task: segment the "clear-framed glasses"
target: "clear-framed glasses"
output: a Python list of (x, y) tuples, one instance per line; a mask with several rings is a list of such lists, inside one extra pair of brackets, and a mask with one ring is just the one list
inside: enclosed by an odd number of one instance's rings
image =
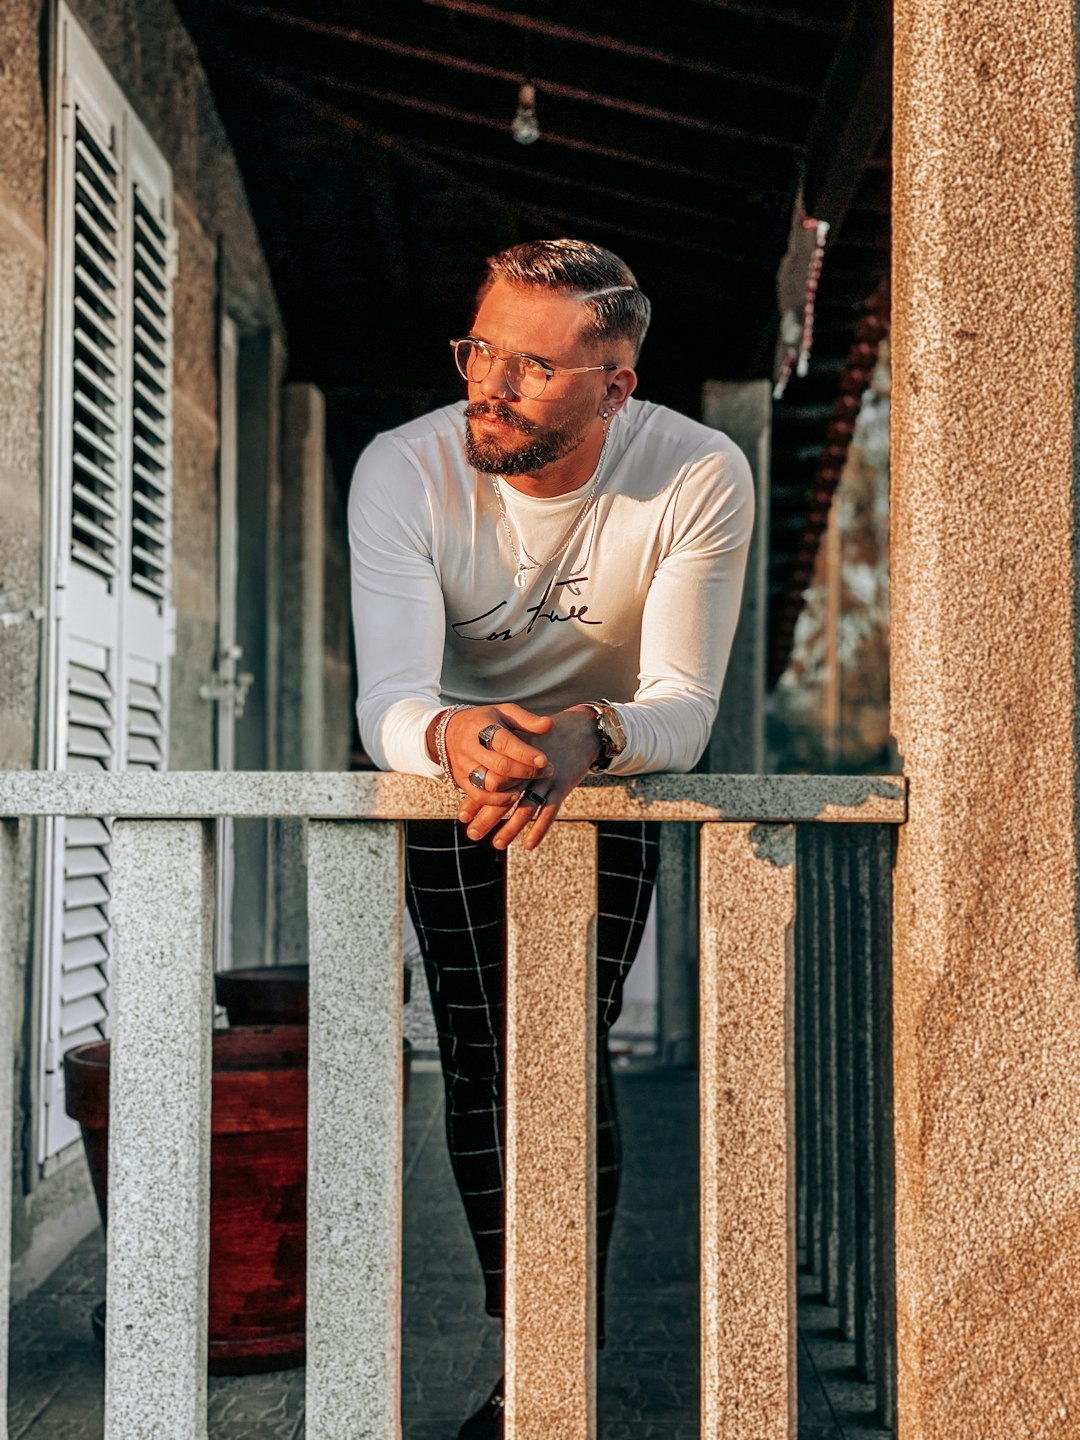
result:
[(503, 365), (506, 384), (520, 398), (537, 399), (543, 394), (550, 379), (558, 375), (573, 375), (597, 371), (610, 371), (618, 368), (615, 363), (585, 367), (561, 368), (551, 367), (538, 358), (522, 353), (503, 350), (473, 337), (466, 337), (450, 341), (459, 373), (470, 383), (480, 383), (486, 379), (497, 358)]

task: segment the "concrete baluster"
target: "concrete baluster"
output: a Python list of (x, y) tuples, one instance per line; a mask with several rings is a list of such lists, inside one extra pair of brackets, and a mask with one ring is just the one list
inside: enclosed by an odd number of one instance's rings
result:
[(820, 1000), (821, 990), (821, 937), (819, 919), (819, 895), (817, 890), (813, 826), (799, 826), (796, 831), (799, 927), (802, 946), (802, 964), (805, 995), (804, 1025), (796, 1034), (796, 1051), (804, 1056), (803, 1069), (805, 1080), (807, 1202), (806, 1207), (806, 1271), (820, 1281), (823, 1265), (823, 1142)]
[(595, 1434), (595, 1132), (596, 987), (595, 966), (596, 874), (594, 826), (558, 824), (533, 856), (514, 845), (508, 853), (507, 964), (507, 1055), (506, 1440), (590, 1440)]
[(701, 858), (701, 1078), (702, 1436), (750, 1440), (785, 1440), (794, 1433), (796, 1344), (793, 1060), (791, 1018), (793, 1007), (793, 928), (795, 904), (795, 833), (789, 825), (703, 824)]
[(113, 833), (113, 934), (105, 1428), (105, 1440), (203, 1440), (207, 1433), (206, 1409), (213, 902), (213, 828), (203, 820), (117, 820)]
[(308, 840), (308, 911), (310, 928), (309, 1125), (306, 1433), (309, 1440), (395, 1440), (400, 1430), (402, 1048), (402, 983), (401, 924), (403, 850), (400, 824), (311, 821)]
[(822, 1110), (822, 1250), (821, 1291), (827, 1305), (837, 1304), (839, 1257), (839, 1156), (837, 996), (835, 895), (828, 872), (828, 827), (815, 825), (812, 829), (812, 848), (818, 906), (819, 1013)]
[(871, 854), (870, 872), (873, 1036), (874, 1070), (874, 1232), (877, 1318), (874, 1361), (878, 1419), (889, 1430), (897, 1428), (897, 1338), (896, 1179), (893, 1072), (894, 1034), (892, 907), (892, 879), (895, 834), (885, 828), (872, 830), (867, 840)]
[(856, 1159), (854, 1113), (854, 1032), (857, 1021), (853, 1009), (852, 900), (850, 877), (851, 827), (830, 824), (825, 830), (827, 880), (832, 896), (834, 919), (833, 946), (837, 1002), (837, 1063), (838, 1243), (837, 1302), (839, 1331), (845, 1340), (854, 1341), (856, 1322)]
[(0, 1440), (7, 1440), (8, 1344), (10, 1303), (11, 1203), (13, 1180), (13, 1102), (15, 985), (18, 921), (17, 889), (15, 868), (18, 826), (16, 821), (0, 821)]
[(874, 966), (883, 960), (875, 954), (872, 942), (872, 910), (871, 847), (876, 835), (870, 831), (853, 836), (851, 877), (852, 919), (850, 938), (852, 955), (853, 1079), (854, 1172), (855, 1182), (855, 1368), (860, 1379), (870, 1382), (875, 1380), (876, 1340), (880, 1278), (877, 1268), (877, 1215), (874, 1200), (876, 1188), (876, 1128), (879, 1118), (874, 1104), (876, 1067), (879, 1063), (873, 1002)]

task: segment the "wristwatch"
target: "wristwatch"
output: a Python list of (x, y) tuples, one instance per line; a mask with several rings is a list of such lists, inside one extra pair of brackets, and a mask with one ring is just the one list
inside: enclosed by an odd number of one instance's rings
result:
[(614, 759), (624, 751), (627, 743), (625, 733), (615, 710), (609, 701), (603, 700), (597, 702), (584, 702), (597, 716), (597, 734), (600, 744), (599, 755), (590, 768), (595, 772), (606, 770)]

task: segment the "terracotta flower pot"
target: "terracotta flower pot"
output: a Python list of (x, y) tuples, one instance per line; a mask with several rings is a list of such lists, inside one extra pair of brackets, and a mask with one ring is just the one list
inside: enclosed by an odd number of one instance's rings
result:
[[(246, 1027), (214, 1032), (213, 1041), (208, 1367), (211, 1374), (250, 1373), (302, 1364), (305, 1356), (305, 1311), (307, 1127), (307, 1028), (295, 1025)], [(107, 1224), (109, 1042), (99, 1042), (74, 1049), (65, 1057), (66, 1111), (80, 1123), (101, 1219)]]

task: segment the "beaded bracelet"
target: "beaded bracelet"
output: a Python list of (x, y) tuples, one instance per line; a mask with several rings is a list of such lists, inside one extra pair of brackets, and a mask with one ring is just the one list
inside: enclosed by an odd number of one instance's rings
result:
[(445, 709), (439, 717), (436, 725), (434, 738), (437, 755), (440, 765), (446, 777), (452, 784), (456, 783), (447, 753), (445, 735), (448, 723), (453, 714), (470, 707), (464, 704), (457, 704)]

